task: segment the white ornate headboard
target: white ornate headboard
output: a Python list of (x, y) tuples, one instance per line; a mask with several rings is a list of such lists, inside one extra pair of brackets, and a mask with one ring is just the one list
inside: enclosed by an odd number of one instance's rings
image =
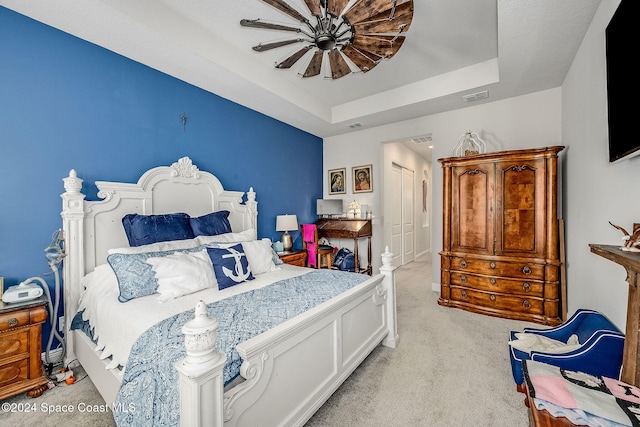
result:
[(108, 249), (129, 246), (122, 223), (123, 216), (132, 212), (145, 215), (184, 212), (192, 216), (199, 216), (219, 210), (230, 210), (229, 221), (234, 232), (257, 228), (257, 208), (256, 195), (252, 188), (247, 193), (247, 203), (241, 203), (245, 192), (224, 190), (219, 180), (209, 172), (200, 171), (187, 156), (170, 165), (150, 169), (141, 176), (137, 183), (97, 182), (99, 201), (85, 201), (85, 195), (81, 193), (82, 181), (73, 169), (64, 181), (65, 192), (61, 196), (63, 200), (62, 214), (66, 256), (63, 267), (65, 302), (65, 319), (68, 325), (75, 313), (82, 288), (80, 281), (83, 276), (105, 262)]

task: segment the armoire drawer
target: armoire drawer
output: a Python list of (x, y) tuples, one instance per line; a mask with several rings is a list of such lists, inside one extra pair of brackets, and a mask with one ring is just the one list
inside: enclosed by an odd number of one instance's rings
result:
[(486, 291), (543, 298), (543, 285), (541, 282), (523, 279), (508, 279), (500, 277), (480, 275), (468, 273), (455, 272), (451, 272), (451, 285), (456, 285)]
[(451, 269), (455, 270), (487, 275), (514, 278), (523, 278), (533, 280), (544, 280), (544, 266), (539, 264), (523, 262), (493, 261), (468, 257), (453, 257), (451, 261)]
[(531, 298), (506, 294), (481, 291), (463, 287), (451, 286), (451, 298), (452, 300), (487, 308), (499, 310), (506, 310), (521, 313), (542, 314), (544, 309), (543, 304), (543, 300), (539, 298)]

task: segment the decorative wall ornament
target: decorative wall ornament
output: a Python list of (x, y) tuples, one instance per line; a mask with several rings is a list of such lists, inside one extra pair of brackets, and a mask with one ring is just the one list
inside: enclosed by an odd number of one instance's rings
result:
[(454, 156), (460, 157), (474, 155), (478, 154), (482, 154), (486, 152), (486, 143), (479, 137), (478, 133), (468, 130), (459, 138), (458, 142), (454, 148), (453, 152)]
[(631, 234), (621, 227), (610, 222), (608, 223), (618, 230), (620, 230), (624, 235), (622, 239), (623, 243), (621, 250), (636, 252), (640, 252), (640, 223), (633, 224), (633, 231)]

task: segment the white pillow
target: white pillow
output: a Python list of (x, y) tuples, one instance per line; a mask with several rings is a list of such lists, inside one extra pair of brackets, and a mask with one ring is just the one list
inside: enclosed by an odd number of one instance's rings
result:
[(252, 274), (259, 274), (276, 270), (276, 266), (273, 261), (271, 245), (270, 239), (264, 238), (266, 239), (241, 242), (249, 264)]
[(164, 302), (185, 295), (207, 288), (217, 285), (211, 261), (206, 250), (201, 251), (188, 253), (180, 252), (164, 257), (151, 257), (146, 260), (151, 265), (158, 283), (157, 291), (160, 295), (157, 300)]
[(519, 350), (529, 353), (533, 351), (546, 352), (544, 353), (557, 354), (566, 353), (575, 350), (581, 346), (577, 341), (577, 337), (572, 335), (569, 339), (567, 343), (549, 338), (548, 337), (533, 333), (515, 333), (516, 340), (509, 341), (509, 345)]
[(113, 254), (117, 253), (124, 254), (136, 254), (150, 252), (162, 252), (176, 250), (192, 249), (201, 245), (196, 237), (192, 239), (158, 242), (146, 245), (132, 247), (114, 248), (108, 250), (108, 254)]
[(113, 248), (108, 250), (108, 254), (120, 253), (123, 254), (134, 254), (150, 252), (162, 252), (166, 251), (190, 249), (210, 243), (221, 242), (239, 242), (253, 240), (255, 239), (256, 229), (249, 229), (239, 233), (228, 233), (212, 236), (201, 236), (191, 239), (158, 242), (146, 245), (131, 247)]
[(199, 236), (194, 240), (198, 240), (199, 245), (205, 245), (213, 243), (222, 243), (243, 242), (248, 241), (255, 240), (256, 233), (256, 229), (249, 229), (239, 233), (226, 233), (218, 235), (210, 236)]

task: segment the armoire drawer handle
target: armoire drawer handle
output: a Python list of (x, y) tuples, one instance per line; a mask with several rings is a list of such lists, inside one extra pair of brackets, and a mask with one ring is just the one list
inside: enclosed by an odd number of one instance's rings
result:
[(496, 279), (494, 278), (490, 278), (490, 284), (495, 285), (496, 283)]
[(466, 268), (467, 266), (467, 262), (465, 260), (461, 260), (460, 262), (460, 266), (463, 268)]
[(528, 266), (524, 266), (522, 270), (523, 273), (527, 275), (531, 274), (532, 270)]
[(461, 292), (461, 296), (464, 298), (468, 297), (467, 296), (467, 292), (466, 290), (462, 290)]
[(527, 292), (529, 292), (531, 287), (530, 284), (525, 282), (524, 284), (523, 282), (523, 290)]
[(495, 262), (491, 262), (490, 264), (490, 268), (493, 269), (497, 268), (496, 267), (496, 266)]
[(495, 302), (496, 298), (496, 296), (492, 294), (490, 296), (490, 300), (494, 302)]
[(466, 275), (461, 275), (460, 278), (461, 282), (463, 282), (463, 283), (467, 281), (467, 279)]
[(522, 304), (524, 309), (529, 310), (531, 307), (531, 305), (529, 301), (528, 300), (524, 300)]
[(8, 319), (8, 327), (13, 327), (17, 325), (18, 325), (18, 320), (15, 318), (12, 318)]

